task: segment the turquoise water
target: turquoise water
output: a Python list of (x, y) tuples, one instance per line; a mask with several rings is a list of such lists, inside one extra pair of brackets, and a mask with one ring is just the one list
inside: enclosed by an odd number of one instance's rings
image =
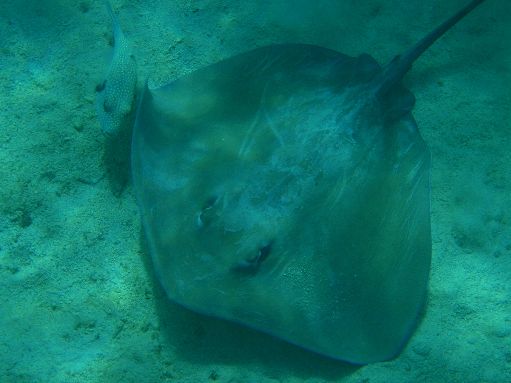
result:
[[(503, 0), (488, 0), (438, 42), (415, 65), (405, 82), (418, 98), (414, 113), (422, 135), (432, 151), (432, 215), (433, 257), (427, 309), (420, 326), (401, 355), (391, 361), (356, 367), (322, 357), (264, 335), (226, 322), (197, 315), (169, 302), (155, 279), (141, 233), (139, 218), (131, 187), (112, 186), (112, 167), (104, 146), (110, 144), (100, 130), (95, 108), (96, 88), (104, 79), (112, 43), (111, 23), (101, 1), (8, 1), (0, 3), (0, 98), (0, 194), (0, 382), (507, 382), (511, 379), (511, 157), (509, 153), (511, 120), (511, 3)], [(153, 1), (111, 1), (137, 58), (139, 77), (156, 86), (226, 57), (267, 44), (287, 42), (313, 43), (354, 56), (366, 51), (383, 63), (406, 48), (466, 2), (462, 0), (314, 1)]]

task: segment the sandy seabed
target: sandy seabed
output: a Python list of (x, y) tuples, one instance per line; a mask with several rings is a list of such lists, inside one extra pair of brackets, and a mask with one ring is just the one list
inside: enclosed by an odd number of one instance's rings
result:
[[(197, 315), (168, 301), (154, 276), (141, 233), (138, 213), (130, 185), (119, 196), (112, 192), (104, 157), (105, 140), (95, 116), (95, 89), (104, 76), (112, 43), (111, 23), (101, 1), (45, 0), (13, 0), (0, 3), (0, 367), (0, 382), (358, 382), (511, 382), (511, 150), (511, 1), (489, 0), (435, 44), (416, 64), (404, 82), (418, 97), (414, 113), (422, 135), (432, 151), (432, 213), (433, 259), (427, 311), (417, 331), (401, 355), (392, 361), (357, 367), (330, 360), (237, 325)], [(354, 56), (367, 51), (383, 64), (408, 47), (463, 4), (465, 0), (269, 1), (113, 0), (113, 5), (137, 55), (140, 79), (149, 78), (152, 84), (162, 84), (222, 58), (271, 43), (302, 42), (328, 47)]]

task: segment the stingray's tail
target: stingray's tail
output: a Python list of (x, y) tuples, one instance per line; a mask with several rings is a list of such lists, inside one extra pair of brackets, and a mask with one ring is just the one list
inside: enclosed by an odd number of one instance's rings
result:
[(385, 69), (383, 75), (378, 84), (376, 93), (378, 97), (385, 96), (395, 85), (399, 83), (404, 76), (410, 69), (417, 58), (424, 52), (438, 39), (453, 26), (476, 7), (486, 0), (473, 0), (458, 12), (435, 29), (402, 55), (395, 56)]

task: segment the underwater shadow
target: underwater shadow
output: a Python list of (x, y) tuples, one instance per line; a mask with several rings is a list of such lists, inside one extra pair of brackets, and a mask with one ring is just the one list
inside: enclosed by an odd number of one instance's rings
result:
[(268, 373), (273, 377), (278, 376), (285, 377), (294, 376), (302, 379), (315, 378), (322, 378), (326, 380), (337, 380), (356, 372), (361, 366), (354, 365), (326, 357), (306, 350), (269, 335), (232, 322), (195, 313), (169, 300), (158, 279), (154, 270), (144, 234), (140, 233), (141, 255), (152, 286), (158, 318), (162, 343), (163, 348), (171, 349), (183, 360), (206, 367), (213, 364), (237, 366), (250, 370), (256, 367), (261, 371)]

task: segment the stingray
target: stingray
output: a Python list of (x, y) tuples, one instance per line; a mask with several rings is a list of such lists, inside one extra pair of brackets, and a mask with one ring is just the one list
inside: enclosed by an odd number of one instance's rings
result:
[[(382, 68), (369, 53), (353, 57), (319, 46), (303, 44), (272, 45), (251, 50), (197, 70), (154, 90), (146, 86), (139, 96), (131, 148), (132, 178), (147, 241), (158, 278), (170, 299), (194, 311), (239, 323), (329, 357), (357, 364), (387, 360), (398, 355), (418, 325), (425, 306), (431, 257), (430, 201), (430, 154), (411, 113), (416, 99), (402, 84), (402, 79), (423, 52), (458, 21), (484, 1), (471, 2), (411, 48)], [(113, 112), (111, 104), (99, 113)]]

